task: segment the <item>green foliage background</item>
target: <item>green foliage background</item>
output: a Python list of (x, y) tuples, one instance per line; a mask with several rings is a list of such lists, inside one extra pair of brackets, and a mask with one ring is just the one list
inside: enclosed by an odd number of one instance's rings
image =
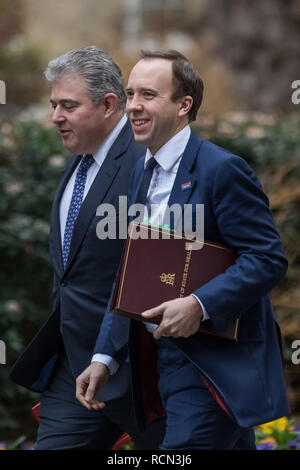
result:
[(0, 439), (6, 440), (9, 435), (17, 435), (25, 432), (30, 433), (33, 422), (29, 409), (38, 401), (38, 396), (12, 384), (9, 378), (9, 370), (19, 354), (26, 346), (50, 312), (50, 302), (52, 275), (48, 252), (49, 215), (52, 201), (65, 161), (65, 155), (62, 151), (60, 140), (54, 129), (49, 129), (32, 122), (2, 122), (0, 136), (0, 254), (1, 260), (0, 283), (0, 338), (6, 342), (6, 366), (0, 366), (1, 401), (0, 406)]
[[(0, 123), (0, 254), (1, 260), (0, 283), (0, 338), (7, 344), (7, 364), (0, 366), (1, 401), (0, 406), (0, 440), (10, 440), (24, 433), (30, 439), (34, 439), (36, 427), (30, 411), (32, 406), (39, 401), (39, 396), (11, 383), (9, 376), (10, 367), (50, 313), (50, 304), (52, 273), (48, 252), (49, 218), (52, 200), (67, 157), (56, 131), (36, 122), (8, 121), (3, 119)], [(221, 120), (205, 115), (195, 124), (194, 129), (198, 134), (244, 157), (256, 171), (269, 197), (274, 216), (289, 260), (288, 275), (272, 293), (273, 304), (282, 329), (284, 344), (285, 369), (290, 399), (294, 413), (300, 413), (299, 392), (300, 388), (299, 367), (291, 363), (292, 341), (300, 338), (299, 312), (300, 308), (300, 291), (299, 287), (300, 269), (300, 187), (299, 183), (300, 169), (300, 123), (299, 114), (290, 114), (271, 116), (241, 114), (229, 115)]]

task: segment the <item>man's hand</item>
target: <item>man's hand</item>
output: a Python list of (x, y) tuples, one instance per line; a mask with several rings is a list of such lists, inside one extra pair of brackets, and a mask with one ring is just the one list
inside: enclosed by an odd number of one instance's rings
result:
[(200, 326), (200, 322), (203, 315), (203, 312), (200, 304), (194, 296), (190, 295), (183, 298), (177, 298), (173, 300), (165, 302), (158, 306), (142, 313), (142, 315), (147, 322), (147, 319), (162, 315), (162, 319), (158, 328), (154, 331), (153, 336), (155, 339), (159, 339), (163, 336), (171, 336), (175, 338), (182, 337), (188, 337), (197, 332)]
[(94, 362), (86, 369), (85, 369), (81, 375), (77, 377), (76, 382), (76, 397), (85, 408), (90, 409), (98, 410), (105, 407), (105, 403), (97, 400), (95, 396), (99, 389), (104, 386), (108, 379), (110, 374), (109, 370), (106, 365), (99, 362)]

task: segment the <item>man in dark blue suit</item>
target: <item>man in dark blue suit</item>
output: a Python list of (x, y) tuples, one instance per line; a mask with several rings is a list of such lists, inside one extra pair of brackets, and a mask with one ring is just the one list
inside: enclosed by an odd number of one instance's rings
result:
[[(283, 278), (287, 268), (287, 263), (265, 194), (254, 173), (243, 159), (203, 139), (197, 138), (190, 129), (189, 122), (195, 119), (202, 100), (203, 85), (198, 73), (185, 57), (175, 51), (164, 53), (142, 52), (142, 58), (131, 71), (127, 88), (127, 110), (133, 129), (136, 141), (148, 147), (146, 156), (137, 162), (131, 179), (129, 203), (141, 202), (141, 192), (150, 166), (154, 167), (146, 197), (146, 209), (155, 204), (147, 216), (151, 223), (163, 224), (166, 205), (179, 204), (183, 209), (187, 203), (192, 209), (193, 224), (197, 204), (204, 204), (204, 238), (231, 246), (237, 253), (237, 261), (222, 274), (216, 277), (186, 297), (173, 299), (143, 313), (145, 321), (161, 314), (162, 319), (153, 336), (157, 349), (157, 367), (159, 375), (159, 390), (167, 415), (167, 426), (161, 449), (255, 449), (253, 426), (278, 418), (289, 413), (280, 352), (280, 335), (268, 295), (269, 291)], [(107, 354), (111, 357), (112, 365), (122, 364), (128, 346), (133, 379), (137, 419), (141, 424), (144, 418), (137, 361), (139, 342), (149, 333), (140, 322), (110, 314), (108, 307), (94, 352)], [(105, 404), (94, 395), (110, 376), (106, 366), (96, 361), (77, 380), (77, 397), (85, 407), (97, 409)], [(237, 316), (241, 316), (238, 342), (198, 333), (200, 322), (210, 319), (216, 333), (224, 331)], [(178, 221), (174, 220), (171, 225), (175, 228)], [(114, 369), (108, 364), (111, 375)]]
[(131, 396), (128, 363), (123, 364), (101, 392), (108, 405), (104, 411), (88, 411), (79, 404), (75, 396), (75, 379), (89, 364), (101, 322), (103, 318), (125, 240), (118, 238), (97, 237), (97, 226), (105, 214), (97, 211), (98, 206), (105, 203), (118, 208), (118, 197), (127, 194), (132, 167), (145, 150), (142, 145), (135, 143), (131, 127), (124, 113), (126, 99), (121, 71), (108, 54), (92, 45), (84, 48), (70, 51), (50, 62), (45, 73), (47, 80), (52, 84), (51, 102), (53, 109), (52, 119), (61, 136), (64, 147), (73, 153), (69, 160), (54, 199), (51, 217), (50, 252), (54, 270), (53, 297), (53, 312), (27, 349), (18, 360), (12, 372), (12, 378), (16, 383), (42, 393), (40, 412), (41, 423), (39, 428), (36, 449), (109, 449), (126, 430), (140, 448), (157, 448), (163, 434), (163, 422), (154, 422), (144, 433), (140, 432), (135, 423)]

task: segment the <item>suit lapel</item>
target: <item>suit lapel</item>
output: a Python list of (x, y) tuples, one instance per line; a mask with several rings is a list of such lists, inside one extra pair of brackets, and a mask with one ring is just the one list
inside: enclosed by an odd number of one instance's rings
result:
[(118, 172), (121, 165), (119, 158), (127, 149), (132, 136), (131, 129), (128, 121), (124, 126), (121, 132), (109, 151), (90, 189), (83, 202), (77, 219), (74, 226), (69, 255), (66, 269), (67, 269), (75, 255), (96, 212), (98, 205), (102, 203)]
[(136, 201), (139, 190), (142, 183), (144, 173), (144, 169), (145, 155), (144, 157), (139, 159), (136, 165), (135, 172), (135, 176), (130, 189), (131, 191), (131, 197), (129, 201), (129, 205), (134, 204)]
[[(192, 132), (191, 135), (181, 160), (174, 183), (168, 202), (168, 206), (170, 207), (174, 204), (179, 204), (182, 208), (182, 213), (184, 209), (184, 204), (187, 204), (197, 183), (197, 175), (193, 175), (193, 168), (195, 160), (196, 159), (201, 142)], [(176, 211), (172, 225), (171, 223), (171, 228), (177, 228), (182, 219), (182, 214), (177, 214)]]

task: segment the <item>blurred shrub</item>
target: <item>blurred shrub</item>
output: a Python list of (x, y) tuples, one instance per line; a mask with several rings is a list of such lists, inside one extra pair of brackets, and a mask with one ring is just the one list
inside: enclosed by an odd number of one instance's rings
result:
[[(36, 428), (29, 409), (39, 400), (38, 396), (12, 384), (9, 378), (9, 369), (49, 314), (52, 276), (47, 244), (51, 203), (66, 159), (66, 153), (62, 150), (60, 139), (55, 130), (46, 128), (41, 124), (30, 122), (0, 122), (0, 250), (1, 262), (0, 283), (0, 338), (7, 344), (7, 366), (0, 366), (1, 395), (0, 410), (0, 440), (8, 440), (8, 430), (14, 438), (25, 433), (29, 439)], [(300, 412), (299, 393), (300, 388), (298, 366), (291, 364), (291, 344), (294, 339), (300, 339), (300, 326), (299, 322), (300, 298), (299, 282), (300, 272), (300, 188), (299, 184), (300, 164), (300, 128), (298, 116), (272, 116), (241, 114), (234, 113), (218, 120), (210, 116), (201, 117), (194, 126), (194, 130), (200, 135), (244, 157), (256, 171), (269, 197), (274, 216), (290, 263), (287, 276), (272, 293), (273, 304), (282, 329), (284, 344), (285, 367), (290, 398), (294, 412)]]
[[(2, 122), (0, 126), (0, 250), (1, 261), (0, 282), (0, 338), (6, 342), (7, 366), (0, 366), (1, 395), (0, 410), (0, 437), (4, 429), (9, 430), (20, 428), (22, 433), (26, 430), (28, 423), (33, 422), (30, 413), (30, 408), (37, 401), (37, 397), (24, 389), (13, 386), (9, 378), (9, 369), (19, 354), (26, 346), (50, 312), (50, 295), (52, 276), (48, 253), (47, 241), (49, 229), (48, 223), (52, 199), (65, 162), (65, 156), (62, 150), (59, 137), (54, 129), (47, 129), (38, 124), (29, 122)], [(7, 432), (3, 438), (8, 439)]]
[(217, 144), (244, 158), (256, 172), (269, 198), (272, 211), (289, 263), (289, 268), (284, 280), (271, 292), (271, 299), (282, 331), (284, 363), (290, 401), (294, 410), (300, 413), (300, 381), (299, 366), (292, 364), (291, 358), (293, 351), (291, 345), (295, 339), (300, 339), (300, 323), (299, 319), (300, 309), (300, 212), (300, 119), (299, 113), (270, 115), (259, 113), (235, 113), (227, 113), (223, 119), (216, 119), (210, 116), (205, 116), (199, 120), (196, 126), (196, 130), (200, 136), (207, 138)]

